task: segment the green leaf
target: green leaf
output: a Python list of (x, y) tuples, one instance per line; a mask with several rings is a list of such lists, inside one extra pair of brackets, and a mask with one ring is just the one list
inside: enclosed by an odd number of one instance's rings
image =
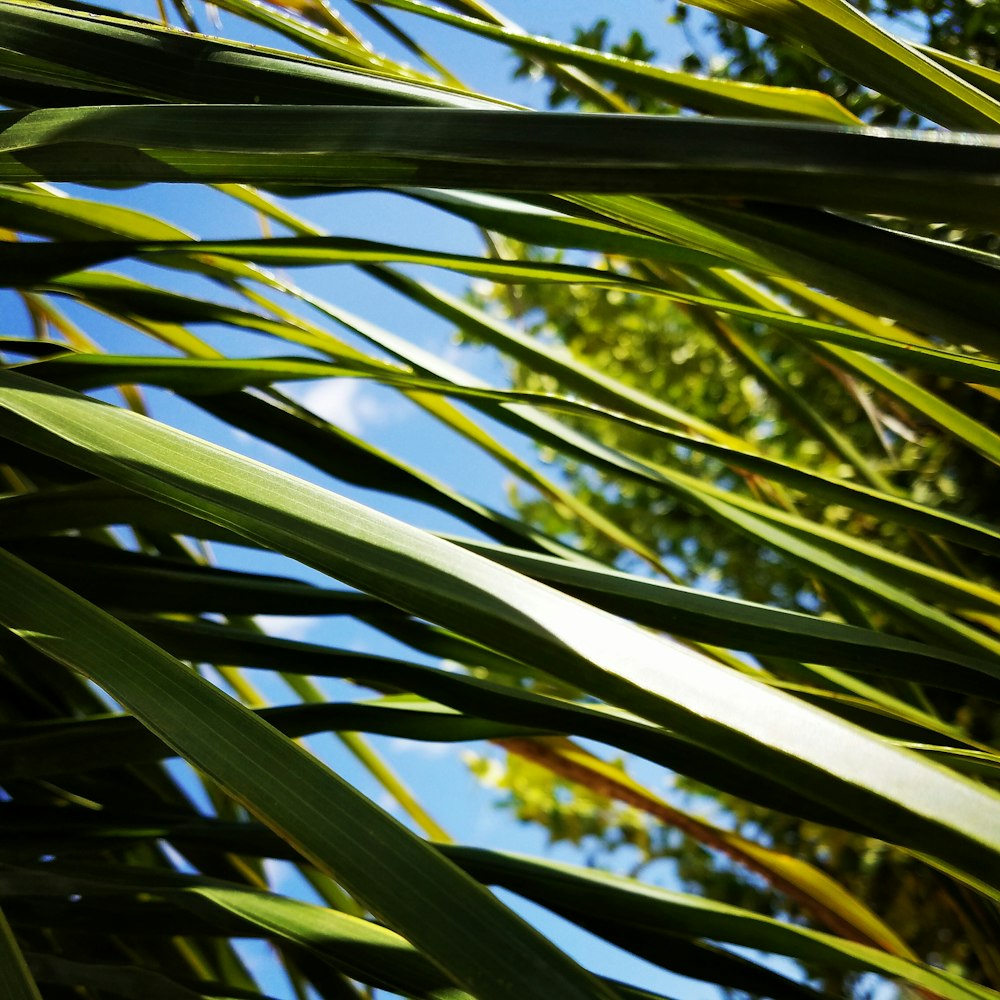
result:
[(156, 896), (200, 919), (216, 925), (227, 933), (283, 939), (307, 948), (323, 960), (377, 988), (451, 1000), (469, 1000), (468, 994), (453, 987), (444, 974), (418, 953), (405, 939), (376, 923), (278, 895), (196, 875), (185, 875), (168, 870), (108, 865), (99, 866), (55, 864), (39, 868), (4, 866), (0, 871), (0, 889), (6, 894), (49, 897), (76, 894), (99, 906), (101, 896), (145, 894)]
[[(554, 675), (727, 756), (741, 759), (751, 768), (771, 771), (782, 783), (815, 801), (824, 801), (897, 842), (935, 856), (987, 884), (1000, 881), (1000, 798), (992, 793), (735, 672), (442, 541), (307, 484), (131, 414), (8, 372), (0, 374), (0, 433), (228, 527), (429, 620), (443, 624), (515, 658), (535, 662)], [(7, 608), (18, 607), (19, 631), (46, 649), (49, 619), (8, 576), (0, 578), (11, 595)]]
[(774, 205), (738, 209), (702, 200), (667, 205), (645, 199), (616, 196), (572, 195), (573, 202), (600, 212), (605, 219), (642, 227), (646, 231), (702, 251), (724, 255), (737, 266), (768, 274), (788, 274), (878, 316), (890, 316), (908, 327), (951, 344), (971, 344), (994, 355), (1000, 354), (1000, 343), (991, 320), (997, 307), (995, 269), (950, 251), (947, 246), (928, 240), (921, 240), (827, 212)]
[(507, 192), (599, 191), (679, 197), (742, 198), (984, 224), (1000, 217), (994, 177), (1000, 152), (994, 136), (891, 131), (814, 124), (746, 122), (664, 116), (589, 115), (464, 109), (219, 104), (43, 108), (32, 112), (0, 112), (0, 182), (51, 180), (97, 183), (230, 182), (329, 186), (468, 188)]
[(505, 25), (496, 25), (411, 0), (387, 0), (387, 5), (455, 26), (466, 32), (504, 43), (518, 52), (586, 69), (597, 76), (678, 105), (710, 114), (741, 116), (757, 118), (800, 119), (856, 125), (857, 119), (826, 94), (789, 87), (780, 88), (728, 80), (699, 77), (692, 74), (666, 70), (657, 66), (515, 30)]
[[(14, 558), (3, 553), (4, 571), (0, 578), (4, 606), (0, 620), (23, 640), (92, 678), (174, 748), (295, 845), (319, 867), (333, 874), (477, 996), (498, 998), (509, 992), (509, 951), (496, 945), (506, 938), (522, 962), (518, 987), (528, 995), (551, 996), (553, 990), (591, 1000), (603, 993), (596, 983), (549, 943), (448, 864), (440, 862), (424, 844), (308, 754), (147, 640)], [(282, 773), (281, 785), (260, 783), (260, 773)], [(435, 920), (427, 921), (428, 906), (436, 906)]]
[(0, 973), (3, 977), (7, 994), (11, 1000), (42, 1000), (41, 995), (32, 977), (9, 924), (1, 909), (0, 911)]
[(828, 64), (839, 68), (877, 92), (893, 96), (925, 117), (951, 128), (969, 128), (996, 132), (1000, 127), (1000, 104), (939, 65), (916, 48), (877, 25), (859, 10), (840, 0), (812, 0), (807, 4), (768, 0), (750, 3), (745, 0), (697, 0), (698, 6), (751, 25), (772, 35), (804, 43)]
[(458, 860), (478, 878), (517, 892), (584, 926), (609, 936), (614, 928), (617, 941), (628, 948), (630, 942), (639, 945), (647, 958), (667, 952), (674, 934), (691, 935), (771, 953), (785, 954), (821, 966), (873, 972), (925, 988), (939, 995), (957, 998), (996, 998), (994, 991), (951, 974), (846, 940), (705, 899), (636, 883), (629, 879), (595, 870), (506, 853), (453, 846), (441, 847), (442, 852)]
[(253, 101), (290, 105), (313, 103), (383, 105), (498, 106), (502, 103), (421, 81), (400, 79), (397, 75), (333, 66), (327, 61), (235, 41), (214, 39), (148, 22), (139, 22), (115, 12), (112, 16), (67, 10), (19, 0), (5, 0), (0, 6), (5, 51), (14, 55), (0, 85), (0, 99), (21, 104), (48, 104), (56, 94), (69, 105), (123, 103), (122, 97), (159, 101), (202, 102), (208, 94), (217, 103)]
[[(718, 444), (608, 410), (555, 395), (460, 385), (441, 379), (422, 378), (388, 366), (351, 360), (337, 364), (289, 358), (219, 359), (131, 358), (108, 355), (66, 354), (19, 367), (21, 372), (63, 386), (81, 390), (132, 382), (162, 386), (197, 397), (222, 395), (239, 388), (268, 385), (275, 382), (336, 376), (364, 377), (405, 390), (440, 393), (462, 399), (494, 401), (514, 405), (525, 404), (547, 410), (614, 423), (723, 460), (731, 467), (754, 471), (793, 488), (938, 535), (979, 550), (1000, 554), (1000, 529), (843, 480), (818, 475), (802, 467), (770, 459), (746, 448)], [(290, 420), (288, 434), (277, 433), (285, 412), (271, 407), (269, 416), (251, 419), (254, 410), (267, 414), (264, 405), (243, 397), (201, 402), (216, 414), (303, 457), (302, 438), (313, 430)], [(315, 463), (335, 476), (339, 473), (331, 455), (349, 439), (355, 448), (374, 455), (374, 450), (337, 430), (337, 442), (324, 440), (321, 450), (331, 454), (326, 463), (317, 458)], [(459, 514), (494, 535), (500, 528), (500, 515), (494, 513), (490, 521), (473, 521), (471, 509)], [(460, 510), (440, 485), (439, 506)], [(404, 493), (419, 497), (422, 488), (415, 481)], [(933, 397), (913, 387), (906, 398)], [(360, 453), (348, 465), (357, 478)], [(923, 411), (933, 418), (940, 408), (930, 406)], [(367, 485), (375, 485), (380, 479), (376, 476)], [(387, 472), (384, 483), (393, 479)]]
[(719, 595), (710, 594), (599, 567), (575, 565), (544, 555), (518, 551), (458, 538), (459, 544), (568, 592), (595, 605), (648, 626), (690, 638), (747, 651), (835, 665), (855, 672), (898, 677), (933, 685), (961, 685), (962, 689), (999, 694), (995, 684), (1000, 678), (1000, 663), (985, 656), (978, 658), (860, 628)]

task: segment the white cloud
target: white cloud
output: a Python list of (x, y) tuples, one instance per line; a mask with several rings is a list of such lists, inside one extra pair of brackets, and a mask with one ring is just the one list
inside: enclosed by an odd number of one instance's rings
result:
[(438, 759), (455, 753), (455, 745), (443, 743), (432, 743), (405, 739), (398, 737), (393, 737), (390, 742), (390, 748), (395, 753), (404, 753), (430, 760)]
[(298, 397), (303, 404), (321, 417), (350, 434), (360, 435), (363, 430), (384, 422), (387, 418), (385, 402), (375, 398), (370, 386), (360, 379), (335, 378), (316, 383), (307, 389)]
[(285, 616), (279, 615), (258, 615), (254, 617), (258, 624), (269, 635), (279, 638), (294, 640), (302, 640), (318, 623), (318, 619), (314, 617)]

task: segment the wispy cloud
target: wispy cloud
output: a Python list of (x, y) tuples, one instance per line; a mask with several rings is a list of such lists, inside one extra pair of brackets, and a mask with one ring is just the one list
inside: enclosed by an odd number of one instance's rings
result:
[(359, 435), (366, 429), (386, 422), (389, 417), (385, 400), (376, 398), (373, 387), (358, 379), (336, 378), (316, 383), (298, 395), (299, 400), (316, 414), (350, 434)]
[(256, 615), (255, 620), (267, 634), (279, 638), (294, 640), (303, 640), (307, 635), (318, 623), (318, 619), (314, 617), (307, 617), (272, 615)]
[(438, 759), (457, 753), (456, 747), (452, 744), (423, 742), (396, 737), (390, 740), (390, 748), (395, 753), (405, 753), (431, 760)]

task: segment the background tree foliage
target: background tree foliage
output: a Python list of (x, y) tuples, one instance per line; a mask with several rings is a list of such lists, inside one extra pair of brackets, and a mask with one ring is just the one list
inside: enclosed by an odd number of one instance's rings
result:
[[(583, 287), (525, 286), (495, 289), (473, 297), (477, 304), (517, 324), (533, 338), (566, 346), (581, 361), (763, 448), (771, 455), (829, 476), (879, 484), (933, 507), (988, 521), (996, 511), (997, 475), (921, 413), (838, 366), (834, 357), (761, 324), (738, 324), (654, 298)], [(680, 499), (549, 453), (567, 477), (575, 495), (618, 523), (660, 556), (674, 580), (755, 601), (887, 626), (875, 608), (847, 608), (836, 591), (818, 584), (786, 557)], [(843, 838), (680, 778), (676, 790), (711, 796), (701, 807), (723, 806), (737, 826), (828, 871), (884, 915), (924, 958), (983, 975), (966, 933), (966, 918), (949, 898), (915, 874), (908, 859), (857, 838)], [(643, 864), (669, 858), (691, 889), (763, 912), (778, 913), (788, 904), (749, 871), (718, 864), (718, 856), (656, 824), (638, 824), (628, 808), (619, 814), (578, 785), (576, 798), (539, 809), (539, 803), (552, 800), (551, 780), (528, 770), (513, 756), (503, 783), (518, 818), (547, 825), (553, 840), (583, 841), (599, 852), (636, 847)], [(692, 50), (680, 61), (684, 69), (725, 79), (826, 92), (871, 124), (919, 126), (921, 118), (828, 65), (802, 46), (755, 31), (740, 23), (677, 3), (670, 20), (683, 26)], [(944, 3), (859, 3), (865, 13), (932, 48), (990, 68), (997, 68), (1000, 3)], [(728, 492), (766, 496), (766, 484), (744, 470), (625, 429), (605, 427), (600, 437), (607, 446), (695, 472)], [(926, 554), (925, 542), (906, 529), (865, 513), (798, 492), (791, 499), (803, 516), (916, 558)], [(563, 509), (515, 488), (514, 504), (529, 520), (550, 534), (567, 537), (597, 559), (638, 570), (642, 562)], [(960, 383), (909, 369), (906, 376), (990, 426), (1000, 426), (1000, 402)], [(1000, 737), (1000, 717), (991, 703), (936, 694), (930, 707), (939, 718), (959, 722), (988, 744)], [(656, 61), (656, 52), (639, 31), (619, 28), (616, 42), (607, 17), (575, 32), (575, 44), (630, 59)], [(638, 112), (671, 114), (670, 104), (618, 84), (613, 91)], [(512, 369), (515, 384), (535, 391), (558, 391), (558, 382), (520, 364)], [(499, 248), (503, 254), (558, 262), (564, 254), (509, 243)], [(588, 104), (555, 78), (547, 95), (551, 107)], [(951, 227), (945, 238), (961, 245), (985, 245), (982, 232)], [(997, 585), (994, 560), (970, 556), (975, 573)], [(927, 222), (911, 231), (938, 238), (947, 227)], [(522, 58), (514, 76), (538, 74), (536, 63)], [(627, 269), (627, 261), (610, 259), (607, 266)]]
[[(678, 61), (684, 70), (731, 80), (782, 87), (801, 87), (829, 94), (858, 117), (871, 124), (917, 126), (921, 120), (900, 103), (870, 89), (856, 79), (828, 65), (790, 37), (763, 33), (750, 24), (724, 16), (733, 10), (724, 4), (707, 5), (712, 14), (686, 3), (673, 3), (668, 15), (670, 22), (682, 28), (690, 50)], [(1000, 6), (993, 0), (972, 3), (941, 0), (890, 2), (862, 0), (853, 6), (875, 21), (917, 43), (993, 70), (1000, 62)], [(655, 61), (658, 52), (640, 32), (602, 17), (588, 26), (575, 29), (573, 41), (580, 46), (640, 61)], [(615, 85), (612, 89), (640, 111), (661, 111), (667, 110), (646, 94)], [(549, 93), (550, 105), (557, 107), (574, 100), (574, 93), (555, 79)], [(529, 76), (534, 64), (522, 59), (515, 70), (515, 77)]]
[[(1000, 695), (1000, 536), (990, 504), (1000, 463), (996, 229), (1000, 228), (1000, 77), (970, 44), (963, 55), (920, 49), (883, 32), (848, 3), (705, 0), (705, 6), (827, 68), (782, 88), (661, 68), (634, 34), (616, 56), (598, 27), (588, 48), (533, 35), (478, 1), (351, 3), (350, 17), (392, 34), (412, 59), (385, 57), (347, 17), (318, 0), (215, 5), (273, 33), (269, 48), (203, 32), (207, 11), (176, 1), (177, 28), (92, 5), (0, 0), (0, 278), (20, 304), (27, 330), (0, 336), (0, 981), (14, 999), (264, 997), (268, 982), (245, 963), (239, 940), (266, 940), (295, 997), (361, 998), (383, 993), (434, 1000), (611, 1000), (660, 996), (573, 959), (488, 890), (503, 887), (658, 967), (744, 994), (798, 1000), (895, 985), (929, 998), (995, 1000), (1000, 982), (1000, 807), (995, 703)], [(368, 733), (435, 742), (493, 741), (513, 763), (473, 758), (486, 781), (504, 788), (519, 815), (589, 849), (589, 866), (453, 843), (367, 740)], [(375, 381), (482, 451), (543, 501), (501, 512), (313, 411), (289, 383)], [(349, 266), (518, 366), (513, 384), (490, 385), (459, 364), (297, 285), (297, 267)], [(378, 188), (462, 218), (484, 234), (483, 255), (345, 238), (304, 217), (294, 197)], [(466, 88), (420, 40), (428, 20), (507, 46), (580, 102), (571, 113), (523, 111)], [(150, 386), (338, 482), (424, 505), (458, 526), (439, 535), (180, 430), (145, 401)], [(208, 240), (113, 197), (119, 187), (157, 182), (208, 188), (267, 219), (265, 232)], [(317, 615), (356, 622), (401, 644), (400, 656), (266, 633), (272, 615)], [(296, 741), (331, 731), (406, 816), (400, 823)], [(517, 290), (462, 300), (424, 279), (430, 267)], [(504, 444), (497, 423), (559, 463), (544, 470)], [(865, 128), (878, 102), (926, 131)], [(108, 318), (127, 330), (135, 353), (121, 354), (101, 333)], [(669, 859), (694, 891), (665, 890), (658, 859)], [(266, 860), (291, 863), (298, 890), (283, 889)], [(632, 873), (609, 874), (608, 855), (627, 844)], [(737, 35), (777, 72), (771, 41)], [(192, 767), (186, 783), (162, 764), (174, 756)], [(824, 91), (842, 73), (858, 98)]]

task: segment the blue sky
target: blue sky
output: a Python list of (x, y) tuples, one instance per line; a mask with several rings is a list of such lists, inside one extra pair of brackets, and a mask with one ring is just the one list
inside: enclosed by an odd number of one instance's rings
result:
[[(447, 432), (398, 394), (362, 382), (345, 380), (296, 386), (291, 392), (332, 422), (493, 506), (506, 507), (507, 474), (475, 449)], [(549, 851), (542, 831), (517, 826), (510, 814), (495, 808), (495, 795), (479, 786), (461, 759), (463, 747), (420, 744), (385, 738), (371, 738), (439, 822), (460, 841), (485, 846), (544, 853), (566, 860), (582, 860), (578, 851), (563, 847)], [(468, 253), (481, 253), (480, 241), (472, 226), (409, 199), (380, 193), (353, 193), (289, 201), (290, 208), (332, 233)], [(504, 376), (503, 362), (487, 350), (456, 348), (451, 327), (349, 267), (327, 267), (295, 272), (293, 278), (307, 290), (459, 363), (486, 379), (500, 383)], [(639, 28), (665, 65), (672, 65), (687, 46), (680, 29), (664, 23), (673, 6), (663, 0), (614, 5), (583, 0), (504, 0), (501, 10), (529, 30), (568, 40), (574, 26), (586, 26), (611, 9), (619, 26)], [(148, 392), (153, 415), (429, 529), (469, 531), (440, 513), (333, 481), (270, 447), (235, 432), (164, 392)], [(116, 202), (158, 215), (207, 239), (259, 235), (258, 222), (249, 210), (210, 190), (155, 185), (117, 192), (65, 187), (81, 197)], [(400, 15), (399, 24), (419, 28), (418, 38), (460, 78), (485, 92), (533, 106), (544, 106), (545, 86), (509, 79), (514, 62), (501, 48), (440, 25)], [(504, 896), (591, 968), (667, 994), (699, 1000), (717, 992), (635, 960), (529, 904)], [(362, 625), (269, 617), (262, 622), (270, 632), (347, 648), (419, 658)], [(333, 736), (311, 738), (307, 744), (332, 767), (397, 815), (401, 814)], [(68, 303), (66, 311), (110, 350), (124, 353), (149, 351), (149, 339)], [(202, 328), (197, 333), (228, 354), (255, 355), (288, 353), (287, 346), (254, 334)], [(155, 283), (220, 300), (220, 291), (202, 280), (149, 266), (126, 264), (118, 270)], [(277, 559), (248, 563), (245, 551), (218, 546), (217, 557), (226, 565), (282, 572), (319, 582), (320, 575)], [(292, 995), (276, 974), (266, 945), (246, 947), (247, 960), (264, 972), (265, 987), (277, 998)], [(1, 293), (0, 310), (5, 334), (27, 335), (26, 318), (10, 293)], [(222, 35), (288, 48), (222, 11)], [(277, 680), (260, 671), (250, 674), (277, 703), (293, 700)], [(457, 294), (465, 287), (462, 277), (426, 270), (413, 272)], [(498, 435), (522, 456), (536, 461), (530, 444), (501, 429)], [(667, 776), (649, 767), (637, 771), (657, 791), (666, 792)], [(154, 0), (128, 0), (122, 8), (156, 17)], [(284, 867), (274, 866), (279, 888), (294, 892), (300, 888)], [(356, 698), (355, 688), (329, 681), (324, 687), (335, 698)], [(393, 57), (404, 55), (392, 40), (373, 32), (379, 47)]]

